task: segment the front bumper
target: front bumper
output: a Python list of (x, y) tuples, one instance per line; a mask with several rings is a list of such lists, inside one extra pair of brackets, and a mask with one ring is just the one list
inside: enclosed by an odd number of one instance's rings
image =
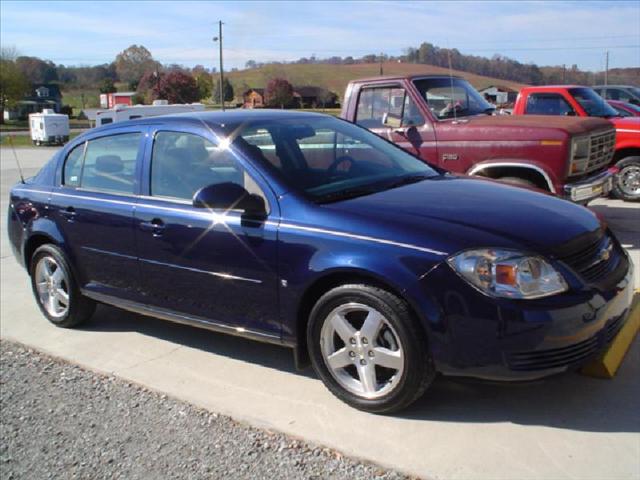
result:
[(624, 277), (614, 286), (604, 291), (591, 287), (544, 299), (528, 301), (513, 301), (488, 297), (466, 285), (465, 281), (454, 282), (447, 267), (438, 268), (430, 278), (428, 288), (441, 285), (435, 292), (440, 304), (441, 317), (430, 323), (430, 346), (438, 371), (446, 375), (465, 376), (494, 380), (531, 380), (578, 368), (601, 353), (627, 321), (633, 297), (633, 265), (627, 255), (629, 267)]
[(578, 182), (567, 184), (564, 187), (564, 198), (577, 203), (585, 203), (602, 196), (607, 196), (613, 187), (613, 183), (614, 173), (610, 170), (598, 174)]

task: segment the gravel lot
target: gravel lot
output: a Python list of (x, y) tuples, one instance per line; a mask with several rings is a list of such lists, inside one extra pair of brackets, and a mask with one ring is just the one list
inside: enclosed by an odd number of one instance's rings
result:
[(347, 458), (334, 451), (302, 442), (278, 433), (253, 428), (115, 378), (94, 373), (3, 339), (0, 343), (0, 479), (80, 478), (94, 479), (111, 478), (141, 479), (178, 478), (289, 479), (352, 479), (357, 478), (399, 479), (408, 477)]

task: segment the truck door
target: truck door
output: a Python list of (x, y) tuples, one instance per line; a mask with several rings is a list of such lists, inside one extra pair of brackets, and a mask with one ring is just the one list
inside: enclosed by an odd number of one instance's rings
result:
[[(359, 125), (370, 130), (413, 154), (418, 156), (428, 163), (437, 164), (437, 151), (434, 133), (430, 122), (426, 121), (416, 102), (408, 91), (399, 84), (367, 87), (361, 88), (358, 95), (355, 122)], [(385, 124), (385, 120), (391, 117), (397, 122), (397, 126), (392, 127)]]

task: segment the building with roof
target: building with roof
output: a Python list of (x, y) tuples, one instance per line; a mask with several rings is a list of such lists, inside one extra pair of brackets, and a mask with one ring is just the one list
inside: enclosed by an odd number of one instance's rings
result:
[(4, 120), (26, 120), (31, 113), (39, 113), (46, 109), (50, 109), (57, 113), (61, 112), (62, 104), (62, 95), (59, 86), (55, 84), (37, 84), (32, 87), (29, 93), (12, 108), (4, 110)]

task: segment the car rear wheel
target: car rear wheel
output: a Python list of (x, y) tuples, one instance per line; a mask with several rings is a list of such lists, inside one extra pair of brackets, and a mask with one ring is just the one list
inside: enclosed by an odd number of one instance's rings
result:
[(67, 328), (77, 326), (90, 318), (95, 310), (95, 302), (83, 296), (77, 287), (71, 271), (62, 251), (54, 245), (47, 244), (38, 248), (32, 256), (30, 272), (33, 292), (40, 309), (50, 322), (58, 326)]
[(385, 290), (367, 285), (344, 285), (330, 291), (320, 298), (312, 311), (307, 336), (310, 355), (315, 371), (334, 395), (351, 406), (366, 411), (377, 413), (389, 413), (406, 407), (422, 395), (435, 376), (435, 369), (428, 351), (427, 340), (405, 301)]
[(614, 179), (613, 190), (613, 195), (618, 198), (627, 201), (640, 201), (640, 156), (626, 157), (616, 164), (619, 170)]

